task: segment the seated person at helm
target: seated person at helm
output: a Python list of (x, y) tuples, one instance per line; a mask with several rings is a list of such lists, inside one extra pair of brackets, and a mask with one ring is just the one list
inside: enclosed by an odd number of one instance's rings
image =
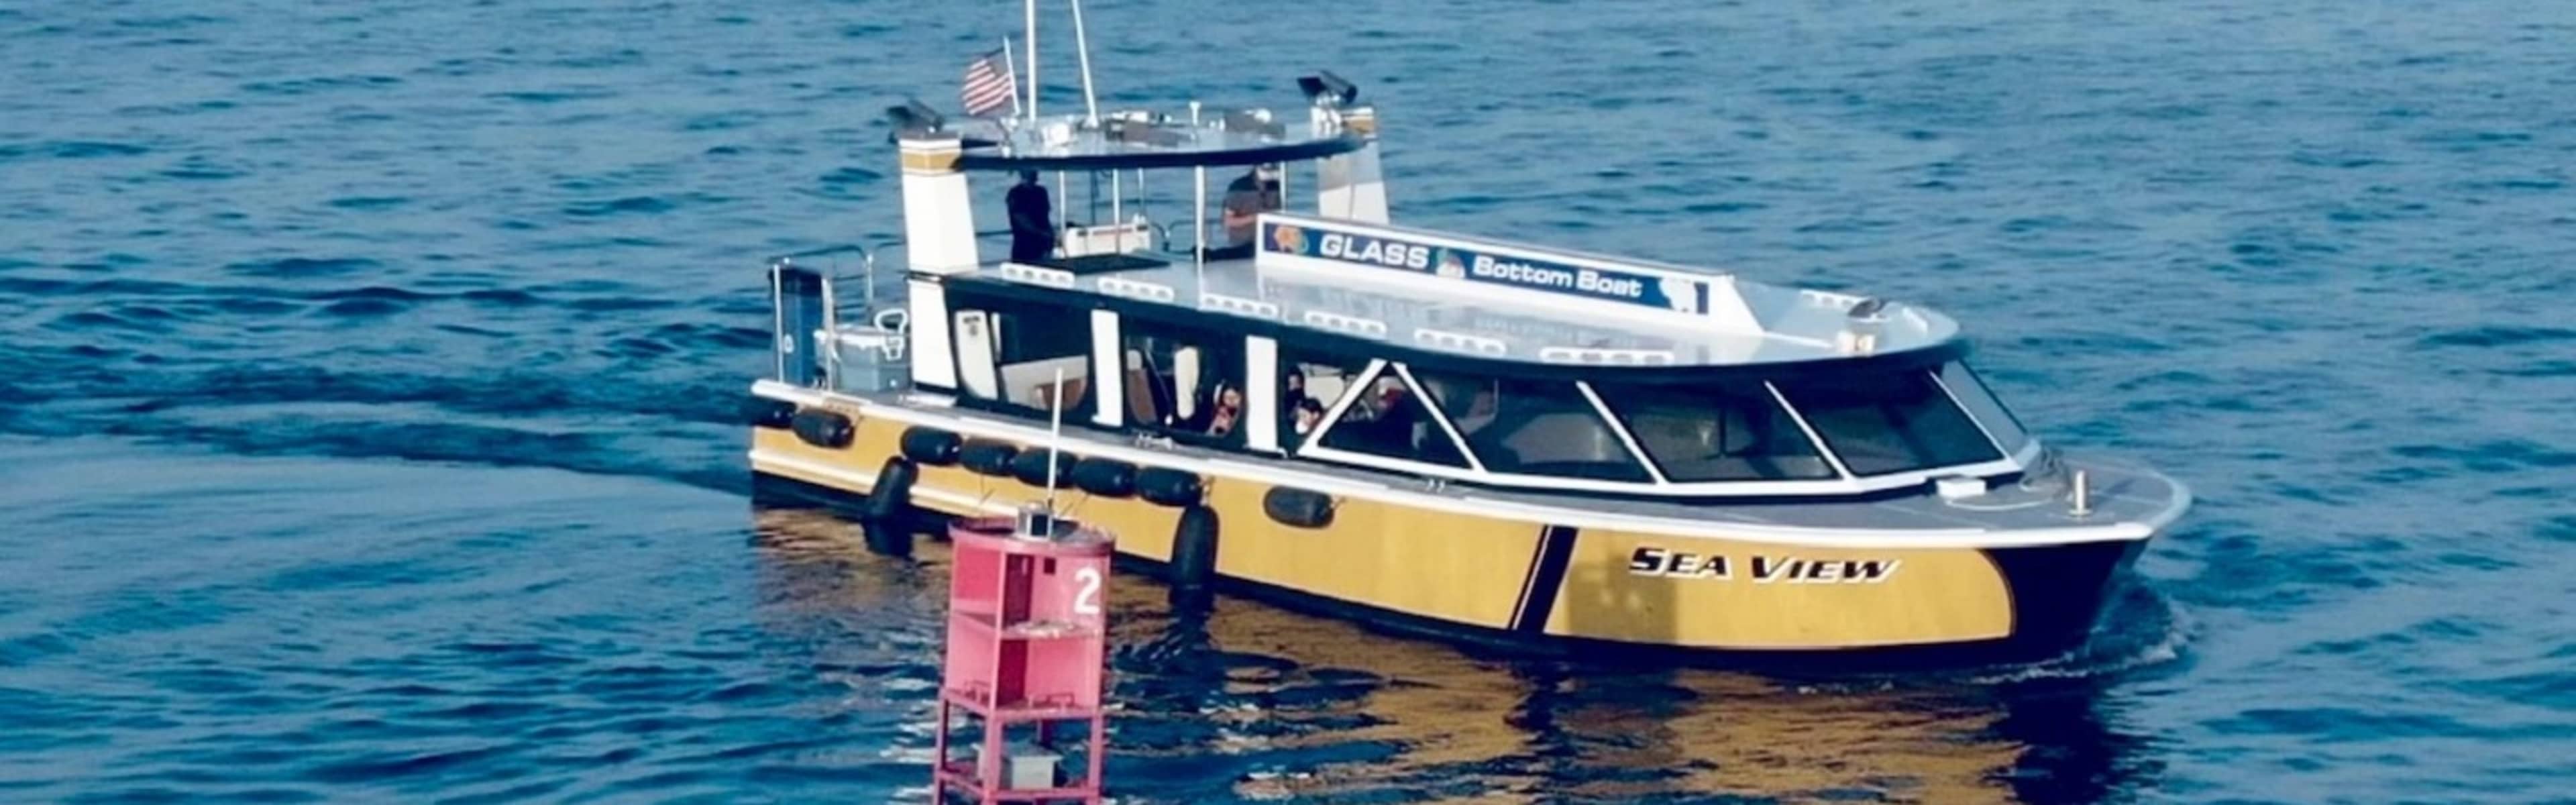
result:
[(1222, 215), (1226, 245), (1221, 248), (1208, 250), (1206, 258), (1214, 260), (1243, 259), (1253, 256), (1257, 234), (1257, 216), (1263, 212), (1281, 210), (1283, 205), (1280, 187), (1280, 166), (1274, 163), (1258, 165), (1254, 170), (1236, 178), (1229, 185), (1223, 198)]

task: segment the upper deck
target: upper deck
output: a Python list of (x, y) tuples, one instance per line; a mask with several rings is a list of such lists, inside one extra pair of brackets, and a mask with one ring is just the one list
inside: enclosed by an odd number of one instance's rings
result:
[(1580, 366), (1742, 367), (1824, 361), (1919, 351), (1951, 344), (1959, 331), (1955, 321), (1928, 308), (1815, 290), (1788, 289), (1691, 268), (1407, 228), (1271, 213), (1261, 217), (1259, 247), (1250, 258), (1194, 262), (1189, 255), (1132, 254), (1096, 270), (1075, 259), (1036, 265), (999, 262), (950, 278), (978, 284), (1097, 295), (1105, 300), (1236, 317), (1437, 353), (1497, 361)]

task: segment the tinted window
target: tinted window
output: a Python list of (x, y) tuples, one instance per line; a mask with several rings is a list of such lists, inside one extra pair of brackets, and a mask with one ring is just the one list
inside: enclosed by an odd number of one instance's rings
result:
[(1596, 384), (1595, 389), (1669, 480), (1677, 482), (1756, 480), (1807, 480), (1835, 478), (1835, 473), (1804, 433), (1761, 383), (1756, 382), (1679, 385), (1640, 385)]
[(1419, 390), (1404, 382), (1391, 364), (1363, 387), (1340, 418), (1330, 422), (1319, 443), (1323, 447), (1396, 459), (1431, 463), (1454, 467), (1467, 467), (1467, 463), (1446, 431), (1437, 422)]
[(1413, 374), (1463, 436), (1470, 450), (1489, 472), (1644, 482), (1652, 479), (1573, 383), (1476, 378), (1417, 371)]
[(1088, 413), (1090, 362), (1090, 320), (1088, 311), (1074, 308), (1046, 309), (1012, 307), (984, 307), (961, 299), (952, 323), (961, 389), (968, 396), (1043, 416), (1051, 412), (1057, 373), (1062, 373), (1066, 419), (1073, 419)]
[(1129, 318), (1121, 323), (1122, 392), (1130, 425), (1179, 438), (1223, 444), (1238, 444), (1243, 437), (1242, 419), (1246, 411), (1244, 376), (1245, 362), (1240, 349), (1241, 337)]
[(1972, 417), (1976, 419), (2007, 454), (2017, 453), (2028, 443), (2028, 435), (2016, 418), (1995, 398), (1979, 376), (1962, 362), (1943, 365), (1940, 376), (1941, 382)]
[(1934, 381), (1930, 371), (1913, 370), (1887, 374), (1854, 375), (1823, 380), (1778, 383), (1783, 394), (1853, 474), (1867, 476), (1996, 460), (2002, 457), (1993, 444)]
[(1307, 435), (1342, 398), (1357, 391), (1356, 384), (1371, 360), (1310, 351), (1283, 346), (1276, 360), (1281, 371), (1277, 410), (1281, 419), (1279, 431), (1281, 444), (1292, 448), (1303, 444)]

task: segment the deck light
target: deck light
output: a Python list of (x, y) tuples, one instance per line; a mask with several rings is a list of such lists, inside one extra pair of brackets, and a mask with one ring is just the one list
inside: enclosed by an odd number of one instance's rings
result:
[(1356, 99), (1359, 88), (1329, 71), (1318, 70), (1316, 75), (1300, 77), (1297, 81), (1301, 90), (1313, 105), (1326, 107), (1351, 105)]
[(906, 104), (887, 108), (886, 117), (894, 124), (896, 136), (907, 136), (937, 132), (944, 126), (944, 117), (917, 99), (907, 99)]
[(1867, 298), (1852, 306), (1848, 311), (1846, 326), (1837, 336), (1837, 349), (1844, 354), (1865, 355), (1875, 352), (1879, 335), (1886, 320), (1884, 300)]

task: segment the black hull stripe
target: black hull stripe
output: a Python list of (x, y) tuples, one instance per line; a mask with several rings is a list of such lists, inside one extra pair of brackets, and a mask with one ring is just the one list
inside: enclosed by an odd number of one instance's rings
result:
[(1578, 532), (1575, 528), (1550, 524), (1543, 531), (1534, 568), (1512, 626), (1513, 631), (1524, 633), (1540, 633), (1544, 630), (1567, 573)]
[(1518, 624), (1530, 602), (1532, 585), (1536, 578), (1546, 552), (1546, 529), (1542, 528), (1540, 538), (1535, 544), (1521, 584), (1514, 600), (1515, 607), (1506, 623)]

